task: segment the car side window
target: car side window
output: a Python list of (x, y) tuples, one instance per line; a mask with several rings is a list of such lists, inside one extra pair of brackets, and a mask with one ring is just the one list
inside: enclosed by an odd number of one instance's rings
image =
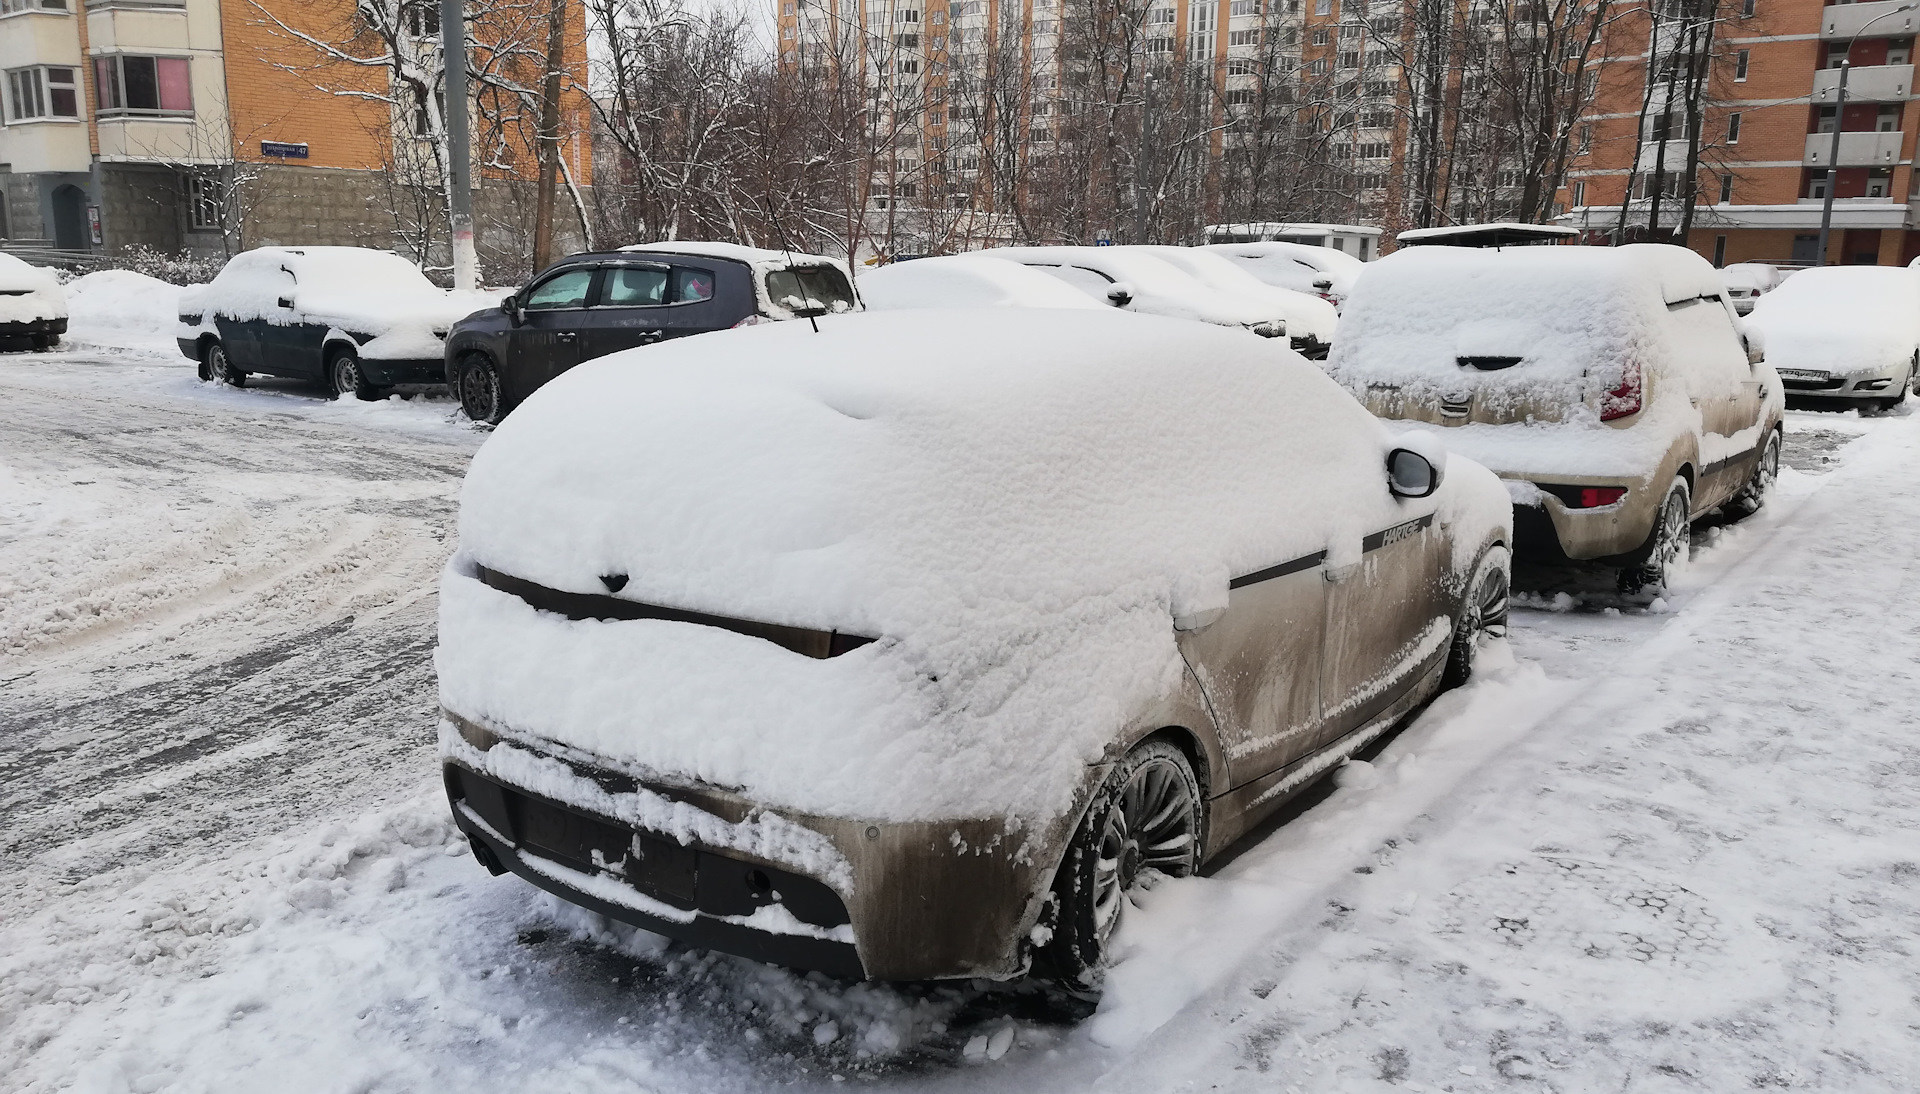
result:
[(668, 272), (665, 268), (641, 267), (615, 267), (607, 269), (599, 302), (601, 306), (634, 307), (662, 305), (667, 302)]
[(592, 282), (594, 271), (588, 268), (578, 268), (565, 271), (530, 289), (522, 306), (527, 311), (579, 308), (585, 305)]
[(1746, 379), (1750, 372), (1740, 338), (1726, 307), (1717, 295), (1695, 297), (1667, 304), (1668, 320), (1677, 359), (1689, 377), (1689, 386), (1696, 397), (1718, 394), (1724, 386)]
[(713, 297), (715, 277), (711, 271), (687, 267), (675, 267), (672, 274), (673, 286), (673, 302), (678, 303), (695, 302), (709, 300)]

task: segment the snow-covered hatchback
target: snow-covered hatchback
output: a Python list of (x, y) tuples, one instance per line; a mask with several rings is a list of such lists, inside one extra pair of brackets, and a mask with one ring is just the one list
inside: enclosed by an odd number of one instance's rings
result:
[(46, 349), (58, 343), (68, 326), (68, 314), (65, 293), (55, 272), (50, 269), (31, 265), (13, 255), (0, 253), (0, 341), (16, 343), (25, 342), (35, 349)]
[(1920, 391), (1920, 270), (1903, 267), (1853, 266), (1803, 270), (1759, 299), (1746, 322), (1763, 336), (1766, 354), (1780, 376), (1787, 395), (1839, 400), (1889, 411), (1902, 404), (1910, 388)]
[(952, 313), (887, 311), (723, 332), (585, 363), (536, 393), (479, 450), (462, 489), (459, 546), (444, 575), (440, 608), (441, 757), (454, 816), (481, 861), (599, 912), (691, 943), (855, 978), (1015, 977), (1036, 963), (1062, 977), (1095, 977), (1128, 891), (1145, 871), (1187, 874), (1471, 666), (1476, 639), (1505, 622), (1509, 502), (1493, 475), (1421, 438), (1396, 438), (1313, 366), (1279, 344), (1181, 321), (1078, 310), (974, 309), (965, 338), (928, 338)]
[(321, 381), (336, 396), (352, 393), (363, 399), (378, 399), (396, 385), (437, 385), (444, 382), (443, 342), (454, 321), (494, 302), (491, 295), (443, 290), (430, 282), (414, 264), (392, 253), (353, 247), (262, 247), (233, 256), (211, 283), (181, 293), (176, 337), (180, 352), (199, 363), (201, 379), (241, 386), (253, 372)]
[(1514, 500), (1517, 550), (1618, 566), (1623, 590), (1660, 589), (1686, 549), (1690, 521), (1719, 506), (1740, 517), (1760, 508), (1777, 468), (1783, 403), (1780, 380), (1749, 346), (1714, 268), (1684, 247), (1648, 244), (1611, 248), (1543, 246), (1493, 250), (1429, 247), (1402, 250), (1369, 266), (1346, 305), (1329, 371), (1380, 417), (1409, 425), (1441, 425), (1448, 447), (1488, 466), (1507, 481)]

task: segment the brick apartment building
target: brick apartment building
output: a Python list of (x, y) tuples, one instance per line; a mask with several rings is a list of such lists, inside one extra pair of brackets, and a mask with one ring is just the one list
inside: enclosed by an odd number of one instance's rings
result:
[[(1748, 261), (1803, 265), (1814, 263), (1826, 186), (1835, 187), (1828, 263), (1906, 264), (1920, 255), (1913, 163), (1920, 116), (1913, 97), (1913, 47), (1920, 9), (1901, 11), (1906, 0), (1829, 4), (1816, 0), (1730, 0), (1718, 11), (1716, 52), (1701, 113), (1704, 140), (1688, 246), (1721, 263)], [(1571, 210), (1565, 220), (1597, 240), (1620, 238), (1622, 203), (1627, 203), (1627, 237), (1647, 220), (1651, 166), (1658, 149), (1656, 128), (1669, 137), (1661, 228), (1677, 224), (1684, 162), (1676, 119), (1662, 119), (1665, 90), (1657, 76), (1649, 102), (1647, 131), (1637, 140), (1652, 34), (1644, 7), (1616, 23), (1595, 103), (1582, 128), (1587, 154), (1574, 159), (1562, 198)], [(1850, 62), (1846, 108), (1836, 118), (1835, 93), (1842, 60)], [(1838, 164), (1829, 163), (1835, 126), (1841, 131)]]
[[(388, 26), (374, 26), (347, 0), (0, 0), (0, 64), (6, 123), (0, 129), (0, 231), (14, 246), (39, 244), (77, 251), (113, 251), (129, 245), (202, 253), (275, 243), (394, 245), (396, 227), (431, 177), (409, 168), (433, 162), (429, 123), (415, 96), (401, 93), (389, 67), (350, 61), (380, 57), (389, 42), (438, 65), (437, 0), (385, 9)], [(523, 101), (487, 106), (488, 87), (481, 85), (473, 101), (477, 226), (483, 251), (530, 215), (534, 115)], [(562, 158), (568, 181), (580, 192), (591, 185), (592, 159), (585, 88), (584, 10), (577, 1), (568, 6), (565, 63), (575, 78), (563, 99)], [(478, 63), (525, 70), (544, 56), (546, 20), (517, 32), (534, 42), (516, 59), (469, 0), (471, 47)], [(578, 221), (563, 195), (555, 219), (562, 238), (578, 234)], [(538, 87), (537, 67), (517, 73)]]

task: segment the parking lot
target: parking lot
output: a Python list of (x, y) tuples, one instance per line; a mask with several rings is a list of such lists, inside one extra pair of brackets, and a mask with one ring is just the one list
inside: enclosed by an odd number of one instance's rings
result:
[(80, 347), (0, 362), (0, 765), (7, 822), (0, 848), (0, 1047), (8, 1089), (721, 1090), (846, 1083), (914, 1089), (1911, 1090), (1920, 1080), (1920, 976), (1910, 962), (1920, 910), (1913, 666), (1916, 417), (1790, 414), (1780, 491), (1751, 522), (1695, 530), (1691, 570), (1652, 608), (1541, 577), (1472, 685), (1443, 696), (1325, 795), (1254, 835), (1209, 876), (1159, 883), (1126, 921), (1108, 991), (1095, 1009), (1028, 984), (858, 985), (680, 949), (568, 908), (514, 878), (489, 879), (449, 824), (434, 762), (434, 589), (451, 545), (458, 480), (481, 439), (445, 398), (334, 403), (291, 381), (233, 390), (198, 383), (188, 362)]

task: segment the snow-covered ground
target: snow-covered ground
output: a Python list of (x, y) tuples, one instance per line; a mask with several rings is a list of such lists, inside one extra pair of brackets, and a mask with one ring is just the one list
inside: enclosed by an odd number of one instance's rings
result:
[(1441, 699), (1326, 794), (1249, 841), (1211, 876), (1159, 884), (1128, 919), (1108, 994), (1090, 1017), (1028, 985), (851, 985), (677, 948), (560, 905), (514, 878), (488, 878), (447, 823), (433, 763), (433, 587), (448, 550), (458, 478), (481, 439), (443, 399), (326, 402), (312, 387), (272, 381), (240, 391), (199, 384), (186, 360), (136, 348), (107, 355), (77, 329), (70, 351), (0, 356), (0, 363), (0, 1031), (0, 1091), (733, 1091), (781, 1085), (941, 1090), (1551, 1091), (1916, 1090), (1920, 1081), (1920, 750), (1913, 657), (1920, 628), (1911, 547), (1920, 531), (1920, 416), (1793, 415), (1780, 496), (1744, 526), (1702, 529), (1682, 587), (1650, 610), (1563, 581), (1533, 595), (1476, 683)]

